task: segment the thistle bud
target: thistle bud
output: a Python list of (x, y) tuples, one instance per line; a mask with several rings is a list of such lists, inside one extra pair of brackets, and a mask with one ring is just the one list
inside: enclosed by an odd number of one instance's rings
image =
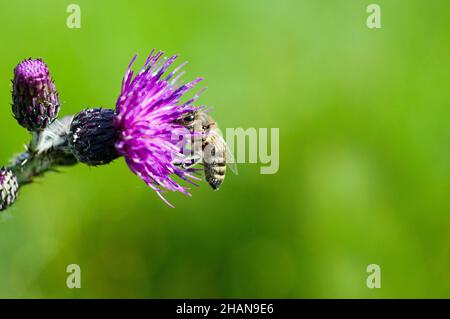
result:
[(28, 59), (18, 64), (14, 70), (14, 75), (12, 93), (12, 109), (14, 116), (20, 125), (31, 131), (37, 131), (46, 127), (55, 120), (58, 114), (60, 106), (60, 102), (56, 88), (51, 78), (47, 65), (41, 60)]
[(4, 210), (13, 204), (17, 196), (19, 187), (18, 182), (16, 177), (11, 170), (4, 168), (0, 168), (0, 211)]
[(115, 147), (117, 135), (116, 131), (113, 125), (114, 111), (110, 109), (93, 108), (82, 111), (75, 116), (71, 124), (69, 135), (69, 145), (72, 152), (79, 161), (89, 165), (101, 165), (109, 163), (120, 156)]

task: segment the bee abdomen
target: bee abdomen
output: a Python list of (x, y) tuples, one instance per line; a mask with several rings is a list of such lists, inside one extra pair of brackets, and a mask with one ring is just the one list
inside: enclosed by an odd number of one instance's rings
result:
[(226, 170), (226, 166), (221, 164), (219, 164), (215, 166), (211, 169), (213, 170), (215, 174), (223, 176), (224, 175), (225, 175)]
[(218, 190), (222, 184), (224, 180), (224, 176), (222, 175), (221, 177), (220, 175), (208, 176), (208, 174), (206, 174), (206, 180), (211, 187), (215, 190)]
[(214, 190), (218, 190), (219, 188), (222, 184), (225, 178), (226, 169), (226, 165), (223, 161), (219, 163), (213, 164), (206, 164), (205, 167), (205, 179)]

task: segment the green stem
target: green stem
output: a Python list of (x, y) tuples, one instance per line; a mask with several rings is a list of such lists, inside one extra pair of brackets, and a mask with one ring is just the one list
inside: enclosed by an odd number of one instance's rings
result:
[(56, 166), (71, 166), (77, 163), (76, 159), (72, 154), (59, 150), (53, 150), (49, 152), (41, 154), (28, 150), (15, 157), (9, 167), (17, 177), (19, 185), (21, 186), (32, 182), (34, 178), (40, 176), (49, 171), (55, 171)]

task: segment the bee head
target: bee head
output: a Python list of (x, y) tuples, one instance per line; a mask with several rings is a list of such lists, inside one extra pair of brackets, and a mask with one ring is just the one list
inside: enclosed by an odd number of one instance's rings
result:
[(185, 126), (192, 126), (195, 120), (195, 114), (194, 112), (190, 112), (183, 115), (178, 119), (177, 118), (176, 123)]

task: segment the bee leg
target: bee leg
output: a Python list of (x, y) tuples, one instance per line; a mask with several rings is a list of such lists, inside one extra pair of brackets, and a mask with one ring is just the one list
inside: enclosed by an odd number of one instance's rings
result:
[(184, 169), (190, 168), (191, 167), (197, 164), (201, 161), (201, 156), (197, 155), (194, 155), (187, 158), (185, 159), (188, 161), (179, 162), (175, 162), (174, 165), (178, 166)]
[(185, 164), (185, 168), (187, 168), (195, 165), (199, 163), (202, 159), (200, 155), (193, 155), (189, 158), (189, 162), (185, 163), (183, 164)]

